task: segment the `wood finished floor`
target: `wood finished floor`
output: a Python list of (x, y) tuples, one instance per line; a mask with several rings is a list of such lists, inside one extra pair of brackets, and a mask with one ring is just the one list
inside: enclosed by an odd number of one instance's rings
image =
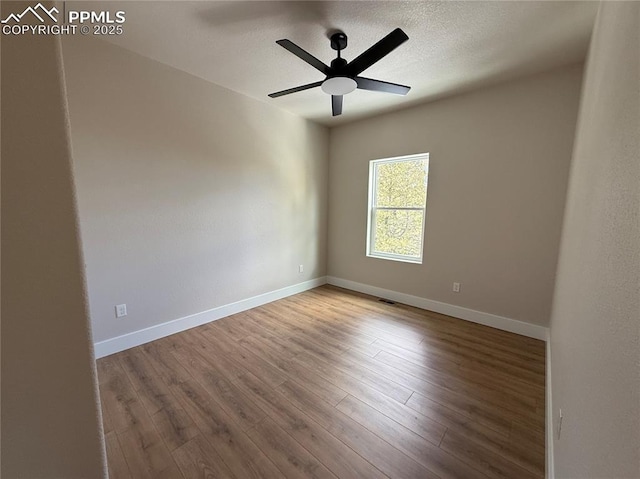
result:
[(340, 478), (543, 478), (545, 461), (545, 351), (543, 342), (402, 305), (387, 305), (372, 297), (325, 286), (98, 360), (98, 371), (110, 478)]

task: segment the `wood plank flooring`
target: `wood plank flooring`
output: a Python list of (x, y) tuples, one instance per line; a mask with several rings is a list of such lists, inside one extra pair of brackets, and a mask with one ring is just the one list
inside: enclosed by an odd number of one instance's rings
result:
[(545, 477), (545, 348), (542, 342), (403, 305), (382, 303), (376, 298), (325, 285), (291, 297), (98, 360), (98, 370), (110, 479), (207, 478), (506, 478), (525, 479)]

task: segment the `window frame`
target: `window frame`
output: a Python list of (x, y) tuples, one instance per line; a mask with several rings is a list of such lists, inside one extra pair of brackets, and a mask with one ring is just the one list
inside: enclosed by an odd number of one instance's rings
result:
[[(416, 264), (423, 264), (424, 248), (424, 240), (426, 225), (426, 208), (428, 189), (429, 165), (429, 152), (416, 154), (370, 160), (369, 163), (368, 205), (366, 242), (366, 257)], [(423, 207), (377, 207), (375, 204), (377, 185), (377, 165), (405, 161), (414, 161), (417, 160), (426, 160), (427, 192), (425, 196), (425, 203)], [(419, 257), (389, 253), (383, 253), (374, 251), (375, 239), (375, 215), (378, 210), (422, 211), (422, 226), (420, 242), (420, 253)]]

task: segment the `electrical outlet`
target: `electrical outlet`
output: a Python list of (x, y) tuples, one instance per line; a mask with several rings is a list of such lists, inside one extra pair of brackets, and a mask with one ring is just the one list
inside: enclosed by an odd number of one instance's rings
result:
[(453, 292), (459, 293), (460, 291), (460, 283), (456, 282), (454, 282), (453, 285)]
[(301, 263), (299, 266), (299, 273), (303, 273), (304, 271), (304, 267)]
[(127, 308), (126, 304), (119, 304), (121, 305), (116, 305), (115, 308), (116, 318), (120, 318), (126, 316), (127, 316)]
[(560, 407), (559, 412), (558, 421), (557, 434), (557, 438), (559, 441), (561, 434), (562, 429), (563, 415), (562, 410)]

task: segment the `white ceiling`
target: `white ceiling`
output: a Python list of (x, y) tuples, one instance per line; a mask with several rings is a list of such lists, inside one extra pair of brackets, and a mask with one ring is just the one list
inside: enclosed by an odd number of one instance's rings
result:
[[(511, 2), (459, 1), (434, 2), (328, 1), (230, 1), (161, 1), (147, 2), (99, 3), (111, 9), (120, 9), (126, 12), (125, 34), (106, 38), (110, 42), (261, 101), (269, 102), (298, 115), (327, 124), (339, 123), (433, 99), (476, 87), (584, 60), (597, 7), (597, 2), (515, 1)], [(336, 55), (329, 45), (328, 32), (341, 29), (348, 35), (349, 44), (342, 57), (351, 60), (397, 27), (402, 28), (409, 37), (408, 41), (362, 74), (367, 77), (409, 85), (413, 88), (406, 97), (360, 90), (345, 96), (343, 116), (331, 118), (330, 98), (318, 88), (274, 99), (266, 97), (269, 93), (324, 79), (322, 74), (274, 42), (285, 37), (328, 64)]]

